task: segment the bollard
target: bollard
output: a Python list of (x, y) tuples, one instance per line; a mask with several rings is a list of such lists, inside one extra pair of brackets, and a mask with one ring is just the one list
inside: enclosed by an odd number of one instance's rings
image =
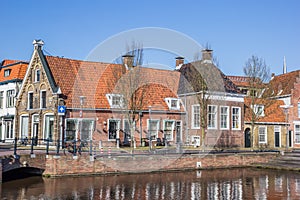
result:
[(103, 148), (101, 148), (100, 151), (101, 156), (103, 156)]
[(33, 154), (33, 149), (34, 141), (34, 137), (32, 137), (31, 140), (31, 153), (29, 154)]
[(57, 149), (56, 154), (59, 155), (60, 141), (61, 140), (57, 139)]

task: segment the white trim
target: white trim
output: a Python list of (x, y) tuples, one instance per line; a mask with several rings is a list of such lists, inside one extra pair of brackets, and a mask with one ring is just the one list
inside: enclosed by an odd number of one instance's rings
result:
[[(108, 141), (115, 141), (118, 137), (119, 139), (119, 134), (121, 123), (121, 119), (117, 119), (113, 118), (112, 120), (111, 118), (107, 120), (107, 129), (108, 137)], [(109, 124), (110, 120), (113, 121), (117, 121), (117, 124), (116, 137), (115, 139), (110, 139), (109, 136)]]
[[(258, 143), (261, 144), (267, 144), (268, 142), (268, 141), (267, 126), (259, 126), (258, 129)], [(260, 139), (260, 135), (259, 130), (260, 128), (264, 128), (265, 133), (264, 131), (265, 135), (265, 141), (262, 141), (261, 143)]]
[[(241, 107), (233, 106), (231, 108), (231, 125), (230, 125), (232, 130), (241, 130), (241, 117), (242, 119), (241, 112)], [(238, 116), (239, 117), (238, 122), (238, 128), (234, 128), (233, 125), (233, 109), (234, 109), (237, 108), (239, 109)]]
[[(45, 139), (49, 139), (45, 137), (46, 135), (45, 136), (46, 132), (46, 126), (45, 128), (46, 121), (46, 117), (49, 116), (53, 116), (55, 122), (55, 117), (54, 113), (46, 113), (45, 115), (44, 113), (43, 120), (43, 138)], [(53, 134), (52, 136), (54, 136)]]
[[(106, 94), (107, 99), (111, 108), (123, 108), (124, 106), (124, 98), (122, 94)], [(113, 98), (115, 97), (119, 97), (120, 99), (120, 105), (113, 105)]]
[[(168, 97), (170, 98), (165, 98), (165, 101), (169, 108), (169, 110), (180, 110), (180, 99), (178, 98), (172, 98)], [(176, 101), (176, 107), (172, 107), (172, 101)]]
[(278, 148), (278, 147), (275, 146), (276, 145), (275, 134), (276, 130), (275, 132), (276, 128), (279, 129), (279, 147), (280, 149), (281, 145), (281, 126), (275, 125), (274, 125), (274, 148)]
[[(220, 129), (221, 130), (229, 130), (230, 124), (230, 114), (229, 116), (230, 107), (228, 106), (219, 106), (220, 124), (219, 123)], [(227, 116), (227, 121), (226, 119), (227, 128), (222, 128), (221, 123), (222, 119), (221, 115), (222, 115), (221, 109), (223, 108), (227, 108), (227, 114), (226, 112)]]
[(149, 121), (153, 121), (151, 122), (156, 121), (157, 122), (156, 127), (157, 125), (156, 130), (155, 139), (152, 141), (155, 141), (158, 136), (159, 129), (160, 121), (159, 119), (147, 119), (147, 129), (148, 133), (150, 130), (149, 129), (149, 124), (150, 126)]
[[(40, 90), (40, 103), (39, 101), (40, 105), (40, 109), (43, 109), (47, 108), (47, 90)], [(45, 101), (45, 105), (46, 103), (45, 108), (42, 107), (42, 92), (46, 92)]]
[[(33, 93), (35, 92), (32, 91), (28, 91), (27, 94), (27, 108), (28, 110), (32, 110), (33, 109), (33, 105), (35, 104), (33, 104), (34, 98)], [(30, 95), (28, 94), (31, 94), (32, 92), (32, 108), (30, 108), (30, 98), (29, 100)]]
[[(34, 76), (34, 83), (40, 82), (41, 76), (41, 69), (35, 69)], [(37, 80), (37, 71), (39, 71), (39, 80)]]
[[(212, 100), (218, 100), (229, 101), (240, 102), (244, 102), (244, 97), (247, 95), (241, 94), (237, 94), (221, 92), (207, 92), (207, 94), (205, 94), (205, 98), (208, 98)], [(194, 92), (181, 94), (177, 95), (180, 97), (185, 96), (191, 96), (196, 95), (204, 93), (200, 91), (201, 92)]]
[[(191, 120), (191, 129), (200, 129), (201, 125), (201, 115), (200, 111), (201, 112), (200, 108), (200, 104), (193, 104), (195, 105), (191, 105), (191, 115), (192, 113)], [(196, 105), (197, 106), (199, 106), (199, 127), (193, 126), (195, 125), (194, 121), (195, 123), (194, 113)]]
[[(29, 127), (29, 114), (22, 114), (21, 116), (20, 114), (19, 121), (20, 119), (19, 130), (19, 138), (22, 138), (22, 127), (23, 123), (22, 125), (23, 120), (22, 122), (22, 117), (27, 117), (28, 119), (27, 129), (28, 127), (29, 129), (28, 125)], [(27, 135), (28, 137), (28, 133), (27, 131)]]
[(165, 135), (165, 130), (166, 128), (165, 123), (168, 122), (173, 122), (171, 129), (171, 133), (170, 136), (171, 134), (171, 139), (168, 139), (168, 141), (173, 141), (174, 139), (174, 134), (173, 134), (175, 129), (176, 123), (176, 121), (172, 119), (166, 119), (164, 120), (163, 121), (163, 125), (164, 137)]
[(295, 137), (294, 143), (296, 144), (300, 144), (300, 138), (298, 142), (296, 140), (297, 136), (296, 138), (296, 126), (299, 126), (299, 133), (298, 131), (299, 135), (299, 139), (300, 137), (300, 124), (296, 123), (298, 124), (294, 124), (294, 136), (295, 134), (294, 139)]
[[(207, 129), (218, 129), (218, 106), (216, 105), (208, 105), (207, 110)], [(209, 114), (213, 114), (214, 116), (214, 125), (213, 127), (209, 127)], [(212, 113), (209, 113), (209, 108), (210, 106), (215, 108), (214, 111), (216, 112)]]

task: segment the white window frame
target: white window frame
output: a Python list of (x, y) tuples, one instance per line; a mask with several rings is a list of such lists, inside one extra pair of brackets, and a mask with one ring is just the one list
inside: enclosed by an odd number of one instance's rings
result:
[[(106, 96), (110, 105), (111, 108), (123, 108), (124, 106), (124, 99), (123, 95), (119, 94), (106, 94)], [(115, 105), (114, 102), (114, 98), (116, 98), (116, 97), (120, 98), (119, 105)]]
[[(119, 138), (119, 132), (121, 123), (121, 119), (108, 119), (107, 124), (108, 139), (108, 141), (117, 141), (115, 140)], [(109, 127), (110, 129), (109, 125), (110, 123), (109, 122), (112, 121), (116, 121), (117, 123), (116, 134), (116, 138), (114, 138), (110, 139), (109, 134)]]
[(11, 69), (5, 69), (4, 72), (4, 77), (6, 77), (10, 76), (11, 72)]
[[(241, 107), (232, 107), (231, 110), (231, 114), (232, 118), (231, 116), (232, 120), (231, 125), (232, 130), (241, 130), (241, 116), (242, 118), (241, 113)], [(238, 118), (237, 118), (238, 120), (236, 121), (234, 117), (235, 117), (236, 114), (233, 113), (234, 109), (238, 109), (238, 113), (237, 114)], [(235, 125), (234, 122), (237, 122), (238, 127), (233, 126)]]
[[(20, 116), (20, 120), (19, 135), (20, 133), (19, 137), (23, 139), (26, 137), (28, 137), (29, 123), (29, 115), (27, 114), (22, 115)], [(27, 128), (27, 132), (25, 129), (25, 133), (26, 131), (27, 133), (28, 134), (24, 133), (23, 135), (23, 119), (24, 118), (27, 117)], [(25, 128), (26, 129), (26, 127), (24, 127)]]
[[(229, 130), (229, 106), (220, 106), (220, 129), (223, 130)], [(224, 120), (223, 121), (223, 116), (227, 117), (226, 118), (226, 122), (225, 120), (226, 127), (222, 127), (222, 123)], [(226, 113), (222, 113), (222, 108), (226, 108)]]
[[(294, 138), (295, 144), (300, 144), (300, 124), (295, 124), (294, 127), (294, 134), (295, 140)], [(298, 135), (298, 140), (297, 138)]]
[[(217, 125), (218, 121), (217, 119), (218, 111), (218, 106), (216, 105), (208, 105), (207, 110), (207, 128), (210, 129), (217, 129)], [(210, 112), (209, 109), (210, 107), (214, 108), (213, 112)], [(210, 116), (214, 118), (211, 120), (210, 121)]]
[(7, 108), (11, 108), (14, 107), (14, 103), (15, 91), (14, 89), (10, 89), (6, 91), (6, 106)]
[[(152, 131), (154, 132), (154, 134), (151, 132), (151, 137), (154, 142), (158, 136), (160, 121), (159, 119), (147, 119), (147, 128), (148, 132)], [(156, 122), (156, 130), (150, 130), (150, 121), (152, 122)], [(150, 135), (146, 136), (149, 137), (149, 136)], [(154, 136), (156, 137), (153, 137)]]
[[(180, 99), (176, 98), (165, 98), (165, 101), (168, 106), (170, 110), (180, 110)], [(173, 106), (173, 102), (176, 101), (175, 104), (177, 105)]]
[[(34, 102), (34, 98), (33, 91), (29, 91), (27, 94), (27, 108), (28, 110), (33, 109), (34, 105), (33, 100)], [(30, 94), (32, 94), (32, 108), (30, 108)]]
[[(130, 142), (131, 140), (130, 130), (131, 132), (130, 128), (131, 130), (130, 124), (128, 119), (123, 119), (123, 126), (124, 138), (125, 136), (125, 132), (127, 136), (127, 138)], [(129, 132), (129, 133), (126, 133), (126, 123), (128, 124)], [(135, 126), (135, 121), (133, 124), (134, 128)]]
[[(174, 139), (174, 135), (173, 137), (174, 133), (173, 135), (175, 128), (175, 120), (163, 120), (163, 127), (164, 137), (169, 141), (173, 141)], [(166, 130), (166, 124), (167, 122), (171, 122), (173, 123), (171, 127), (171, 130)], [(170, 135), (170, 137), (166, 138), (167, 133), (166, 132), (166, 131), (170, 131), (171, 132), (167, 135)]]
[[(191, 121), (191, 128), (194, 129), (200, 129), (201, 125), (201, 117), (200, 104), (194, 104), (196, 105), (192, 105), (192, 110), (191, 114), (192, 112)], [(194, 119), (196, 118), (195, 115), (199, 115), (199, 120)], [(196, 107), (198, 112), (199, 113), (195, 113)], [(198, 125), (196, 123), (197, 120), (199, 125), (197, 126), (194, 125)]]
[[(44, 115), (43, 124), (43, 137), (44, 139), (48, 139), (49, 135), (49, 130), (46, 130), (46, 118), (49, 117), (53, 116), (53, 124), (55, 121), (55, 117), (54, 113), (48, 113)], [(54, 139), (54, 129), (53, 131), (52, 138), (50, 138), (50, 141)], [(54, 123), (53, 126), (54, 128)]]
[(278, 132), (279, 132), (279, 147), (281, 147), (281, 126), (276, 126), (275, 124), (274, 129), (274, 148), (275, 146), (275, 133)]
[[(38, 114), (34, 114), (32, 115), (31, 128), (31, 136), (35, 135), (34, 134), (34, 124), (38, 123), (39, 124), (40, 122), (40, 115)], [(38, 117), (38, 122), (34, 121), (34, 119), (37, 115)], [(39, 125), (38, 126), (39, 129)]]
[(252, 108), (254, 113), (255, 113), (256, 116), (264, 117), (265, 116), (264, 111), (264, 105), (259, 104), (255, 104), (254, 107), (255, 108)]
[[(80, 119), (76, 118), (67, 118), (65, 121), (65, 140), (68, 141), (73, 141), (75, 138), (75, 140), (79, 139), (77, 137), (78, 130), (79, 128), (79, 124), (78, 120)], [(68, 122), (71, 122), (75, 124), (75, 130), (71, 129), (68, 129)], [(71, 138), (68, 137), (71, 135), (73, 136), (74, 133), (74, 138), (73, 137)], [(71, 132), (72, 131), (72, 134), (67, 133), (70, 132)], [(73, 131), (74, 131), (76, 132), (73, 133)]]
[(300, 118), (300, 102), (298, 102), (298, 118)]
[[(47, 91), (45, 90), (41, 90), (40, 93), (40, 108), (43, 109), (47, 108)], [(43, 107), (43, 99), (42, 95), (44, 91), (46, 95), (44, 100), (45, 102), (45, 107)]]
[[(40, 82), (41, 72), (41, 70), (40, 69), (36, 69), (35, 72), (35, 78), (34, 82)], [(38, 74), (39, 72), (39, 76)]]
[[(78, 123), (79, 121), (80, 127), (80, 138), (81, 140), (89, 142), (92, 139), (94, 130), (95, 123), (95, 119), (91, 118), (83, 118), (77, 121)], [(87, 136), (88, 137), (84, 138), (83, 132), (84, 134), (83, 123), (88, 123), (88, 129)]]
[(4, 108), (4, 91), (0, 91), (0, 107), (1, 109)]
[[(268, 136), (267, 131), (267, 127), (265, 126), (259, 126), (258, 129), (258, 140), (259, 144), (267, 144), (267, 137), (268, 139), (267, 134)], [(264, 140), (261, 140), (261, 136), (264, 135)], [(262, 133), (259, 131), (264, 130), (264, 134), (260, 134)]]
[(2, 121), (5, 123), (3, 123), (4, 127), (4, 135), (6, 139), (14, 139), (13, 123), (15, 121), (11, 120), (6, 120)]

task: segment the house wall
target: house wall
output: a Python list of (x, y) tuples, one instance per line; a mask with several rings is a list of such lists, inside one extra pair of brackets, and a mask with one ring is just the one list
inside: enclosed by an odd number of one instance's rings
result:
[[(242, 147), (244, 142), (243, 138), (244, 122), (244, 106), (243, 97), (236, 97), (236, 101), (232, 101), (232, 99), (224, 96), (221, 96), (216, 99), (213, 98), (208, 104), (217, 106), (217, 124), (216, 129), (207, 129), (205, 141), (206, 145), (210, 146), (231, 147), (237, 146)], [(184, 130), (184, 137), (189, 144), (194, 144), (193, 138), (198, 135), (201, 139), (201, 132), (202, 132), (201, 128), (196, 128), (192, 127), (192, 106), (199, 104), (199, 102), (196, 97), (191, 95), (189, 96), (183, 96), (182, 94), (181, 99), (185, 106), (187, 115), (186, 115), (184, 120), (186, 125)], [(224, 106), (229, 108), (229, 125), (228, 129), (222, 130), (220, 127), (220, 106)], [(241, 120), (240, 126), (237, 130), (233, 130), (231, 125), (232, 125), (232, 107), (239, 107), (241, 112), (240, 114)]]
[(300, 148), (300, 141), (297, 142), (296, 136), (295, 133), (295, 125), (300, 125), (300, 117), (298, 114), (298, 104), (300, 101), (300, 78), (297, 78), (291, 93), (291, 102), (292, 108), (289, 108), (289, 114), (288, 118), (290, 126), (289, 129), (290, 130), (293, 132), (293, 136), (292, 140), (293, 142), (292, 146), (295, 148)]
[[(22, 116), (28, 116), (28, 132), (26, 137), (30, 138), (38, 136), (38, 139), (47, 139), (45, 135), (46, 130), (50, 128), (45, 127), (45, 120), (46, 116), (53, 115), (54, 117), (52, 129), (52, 140), (55, 141), (62, 138), (59, 133), (59, 117), (57, 111), (57, 107), (60, 100), (57, 94), (53, 93), (45, 72), (40, 59), (36, 51), (34, 52), (31, 63), (28, 67), (26, 75), (23, 81), (23, 85), (17, 100), (16, 105), (15, 135), (20, 139), (23, 138), (21, 128), (22, 124), (21, 119)], [(46, 108), (41, 108), (41, 91), (46, 91)], [(38, 116), (38, 125), (37, 129), (38, 135), (34, 135), (33, 118), (34, 115)], [(33, 92), (33, 108), (31, 109), (28, 108), (28, 98), (29, 92)], [(40, 71), (40, 80), (36, 82), (36, 73), (35, 73), (38, 68)], [(43, 141), (38, 142), (43, 144)]]
[[(286, 146), (286, 129), (285, 125), (274, 125), (262, 124), (258, 124), (254, 126), (254, 148), (266, 149), (270, 149), (285, 148)], [(259, 127), (266, 127), (267, 129), (267, 143), (263, 144), (264, 143), (259, 143)], [(275, 126), (279, 126), (280, 128), (280, 145), (279, 147), (275, 147), (275, 131), (274, 133)], [(245, 127), (245, 129), (250, 128), (251, 131), (251, 126), (250, 124), (246, 124)]]
[[(122, 131), (124, 128), (124, 122), (127, 118), (127, 115), (124, 113), (115, 111), (113, 112), (110, 110), (94, 111), (96, 110), (83, 110), (82, 118), (81, 118), (79, 114), (79, 110), (68, 110), (66, 114), (66, 120), (71, 119), (81, 120), (81, 119), (89, 119), (95, 121), (95, 125), (94, 130), (92, 133), (92, 137), (94, 142), (101, 142), (103, 146), (109, 146), (116, 145), (116, 140), (109, 140), (108, 131), (108, 124), (110, 119), (120, 120), (120, 128), (117, 132), (119, 138), (121, 143), (125, 142), (124, 141), (124, 134)], [(162, 111), (158, 113), (154, 111), (149, 115), (149, 111), (144, 111), (140, 119), (136, 122), (134, 136), (137, 146), (141, 146), (141, 138), (148, 139), (148, 120), (150, 119), (155, 120), (159, 120), (158, 135), (156, 136), (162, 139), (164, 137), (163, 132), (163, 124), (164, 120), (170, 120), (179, 121), (181, 124), (181, 133), (180, 131), (182, 142), (184, 142), (183, 131), (183, 123), (182, 118), (183, 120), (183, 114), (179, 113), (169, 113)], [(173, 140), (168, 142), (173, 145), (177, 142), (176, 141), (175, 126), (174, 128), (173, 135)], [(153, 140), (153, 144), (155, 144), (156, 140)]]
[[(0, 92), (3, 92), (2, 107), (1, 109), (0, 107), (0, 119), (1, 117), (0, 126), (0, 140), (4, 140), (7, 142), (12, 142), (15, 136), (14, 133), (14, 128), (15, 104), (15, 97), (18, 91), (20, 85), (19, 82), (8, 82), (10, 83), (1, 84), (0, 87)], [(14, 102), (14, 104), (12, 107), (8, 107), (7, 104), (7, 98), (8, 100), (7, 91), (9, 90), (13, 90), (14, 92), (13, 98)]]

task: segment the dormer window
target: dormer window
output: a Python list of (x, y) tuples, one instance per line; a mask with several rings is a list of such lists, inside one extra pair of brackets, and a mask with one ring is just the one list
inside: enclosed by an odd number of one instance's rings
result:
[(40, 80), (40, 69), (36, 69), (35, 72), (35, 82), (39, 82)]
[(180, 100), (176, 98), (165, 98), (165, 100), (170, 110), (179, 110), (180, 108)]
[(123, 95), (117, 94), (107, 94), (106, 96), (109, 102), (111, 108), (122, 108), (124, 106), (123, 103)]
[(258, 116), (259, 116), (263, 117), (264, 115), (264, 105), (254, 105), (254, 107), (253, 112)]
[(5, 70), (4, 71), (4, 77), (6, 77), (10, 76), (11, 70), (12, 69), (7, 69)]

